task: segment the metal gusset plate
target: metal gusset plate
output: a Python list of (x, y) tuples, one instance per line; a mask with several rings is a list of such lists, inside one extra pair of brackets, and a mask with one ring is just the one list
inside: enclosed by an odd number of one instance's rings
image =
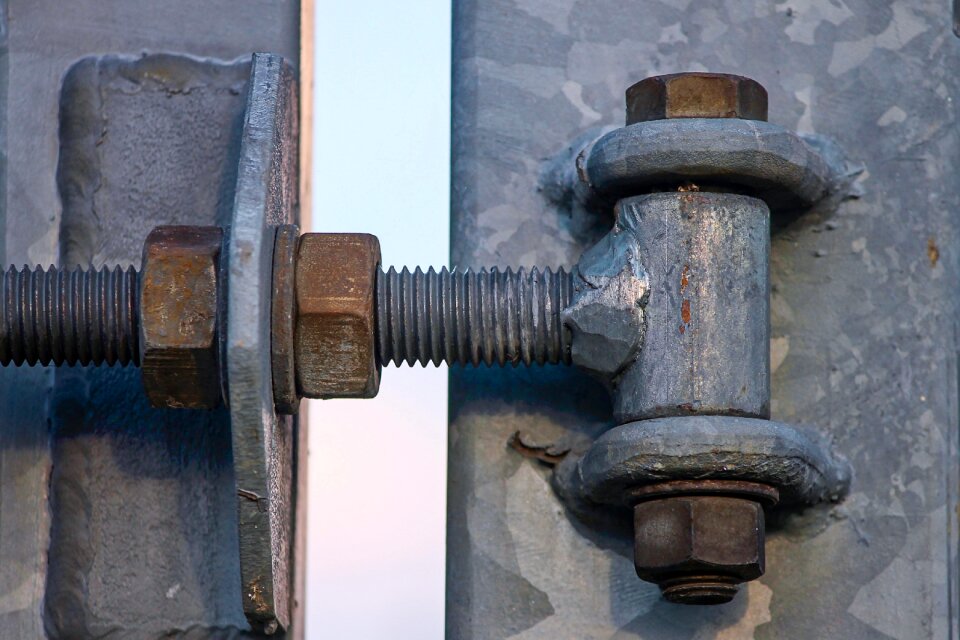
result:
[(242, 134), (234, 205), (226, 252), (228, 316), (224, 348), (228, 399), (231, 417), (233, 456), (237, 488), (242, 599), (244, 612), (253, 629), (271, 633), (287, 628), (291, 617), (292, 589), (291, 555), (293, 539), (297, 441), (296, 424), (292, 418), (275, 413), (271, 376), (271, 305), (273, 249), (277, 226), (292, 222), (297, 210), (297, 114), (296, 83), (291, 70), (278, 55), (254, 54)]

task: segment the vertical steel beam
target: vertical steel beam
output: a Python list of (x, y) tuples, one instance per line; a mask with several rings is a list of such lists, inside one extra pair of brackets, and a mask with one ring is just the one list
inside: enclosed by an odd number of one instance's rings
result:
[[(146, 232), (160, 223), (213, 224), (228, 219), (251, 52), (267, 50), (297, 61), (300, 3), (292, 0), (263, 4), (220, 2), (58, 2), (8, 0), (0, 4), (5, 48), (2, 55), (3, 169), (3, 257), (7, 264), (136, 264)], [(28, 372), (1, 371), (3, 427), (0, 431), (0, 543), (5, 558), (0, 569), (0, 637), (94, 637), (109, 633), (150, 638), (182, 633), (189, 637), (248, 633), (241, 600), (235, 489), (226, 412), (173, 414), (146, 407), (137, 370), (116, 367), (99, 371), (38, 369)]]
[(628, 522), (620, 535), (605, 535), (569, 516), (553, 493), (550, 467), (505, 445), (516, 431), (525, 432), (524, 442), (568, 445), (595, 437), (612, 423), (603, 390), (572, 371), (454, 370), (451, 375), (447, 636), (458, 640), (559, 638), (757, 637), (936, 638), (957, 636), (957, 301), (960, 187), (954, 179), (960, 146), (954, 115), (960, 87), (955, 70), (960, 62), (949, 6), (934, 0), (912, 3), (799, 2), (746, 4), (735, 0), (535, 3), (512, 0), (470, 0), (455, 4), (452, 220), (452, 263), (457, 266), (541, 264), (571, 265), (610, 225), (576, 198), (562, 176), (573, 167), (566, 143), (624, 123), (623, 88), (648, 75), (700, 69), (748, 75), (767, 87), (774, 124), (833, 137), (866, 168), (857, 181), (860, 196), (786, 224), (775, 219), (771, 251), (771, 414), (774, 419), (823, 425), (854, 468), (853, 492), (843, 506), (818, 508), (774, 523), (767, 550), (769, 572), (731, 604), (678, 616), (653, 587), (635, 580)]

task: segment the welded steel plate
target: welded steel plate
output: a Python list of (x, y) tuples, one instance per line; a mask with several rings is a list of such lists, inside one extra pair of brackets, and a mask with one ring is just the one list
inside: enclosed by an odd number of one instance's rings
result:
[(292, 222), (297, 208), (297, 116), (296, 83), (291, 71), (280, 56), (256, 53), (253, 58), (240, 149), (234, 206), (227, 248), (228, 317), (224, 348), (237, 490), (242, 601), (244, 612), (253, 628), (270, 634), (286, 627), (290, 620), (292, 582), (290, 561), (293, 540), (295, 468), (297, 441), (294, 419), (275, 413), (271, 375), (271, 307), (273, 248), (277, 226)]

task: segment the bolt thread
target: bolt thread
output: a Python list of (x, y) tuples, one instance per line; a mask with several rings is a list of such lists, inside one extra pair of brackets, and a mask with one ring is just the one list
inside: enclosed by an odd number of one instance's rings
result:
[(0, 364), (82, 364), (139, 364), (139, 284), (136, 270), (132, 266), (125, 270), (118, 266), (99, 270), (76, 268), (61, 270), (52, 266), (48, 269), (11, 266), (3, 275), (0, 296)]
[(412, 274), (406, 267), (399, 273), (392, 266), (387, 273), (378, 270), (376, 287), (377, 295), (377, 354), (379, 363), (432, 363), (501, 365), (570, 363), (570, 335), (561, 322), (560, 312), (571, 303), (572, 277), (561, 268), (556, 271), (533, 269), (463, 271), (442, 269), (437, 273), (432, 267), (425, 273), (418, 267)]
[(664, 598), (670, 602), (677, 604), (700, 605), (710, 605), (723, 604), (731, 601), (736, 595), (739, 590), (738, 579), (734, 577), (718, 574), (716, 575), (699, 575), (679, 576), (663, 581), (660, 585)]

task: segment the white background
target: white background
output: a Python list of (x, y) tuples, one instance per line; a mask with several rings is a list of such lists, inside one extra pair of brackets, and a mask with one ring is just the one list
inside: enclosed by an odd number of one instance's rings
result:
[[(447, 399), (446, 368), (419, 368), (384, 368), (379, 396), (373, 400), (313, 401), (309, 408), (309, 460), (306, 637), (312, 640), (441, 640), (443, 636)], [(448, 264), (449, 160), (451, 21), (449, 0), (419, 0), (415, 2), (318, 0), (316, 12), (312, 231), (370, 232), (380, 237), (384, 267)]]

